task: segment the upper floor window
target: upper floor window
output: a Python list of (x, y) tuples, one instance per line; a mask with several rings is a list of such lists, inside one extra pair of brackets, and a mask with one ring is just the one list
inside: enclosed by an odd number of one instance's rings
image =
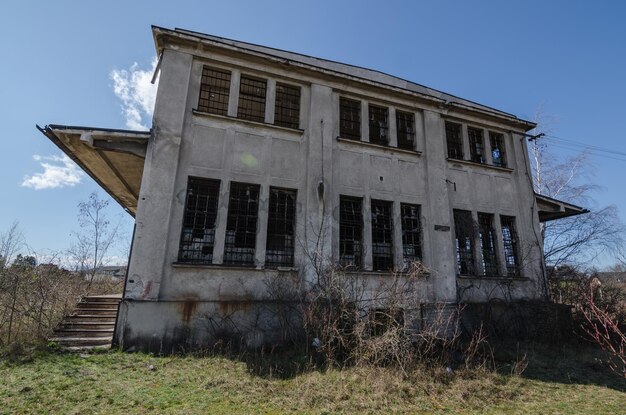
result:
[(504, 138), (503, 134), (494, 132), (489, 132), (490, 144), (491, 149), (492, 161), (494, 166), (503, 167), (507, 167), (506, 153), (505, 148), (504, 142)]
[(457, 263), (457, 275), (475, 275), (474, 245), (474, 239), (475, 231), (474, 222), (470, 211), (454, 209), (453, 213), (454, 219), (455, 239)]
[(376, 200), (371, 200), (371, 221), (372, 243), (372, 249), (373, 269), (379, 271), (387, 271), (393, 268), (394, 264), (393, 247), (393, 229), (392, 212), (393, 206), (392, 202)]
[(362, 199), (352, 197), (340, 196), (340, 216), (339, 225), (340, 229), (339, 236), (339, 257), (341, 265), (362, 268), (362, 262), (363, 221), (362, 212)]
[(347, 139), (360, 140), (361, 138), (361, 102), (341, 97), (340, 100), (340, 136)]
[(483, 130), (476, 128), (468, 127), (468, 133), (470, 148), (471, 161), (478, 163), (486, 163), (485, 156), (483, 134)]
[(389, 130), (388, 125), (388, 108), (373, 105), (369, 105), (368, 109), (369, 113), (369, 139), (370, 143), (384, 145), (388, 145), (389, 140), (388, 135)]
[(294, 265), (295, 225), (295, 213), (296, 191), (274, 188), (270, 188), (267, 234), (265, 266), (270, 267), (274, 267), (283, 266), (288, 267)]
[(213, 260), (213, 252), (215, 240), (215, 227), (217, 215), (220, 184), (220, 180), (205, 179), (189, 177), (188, 182), (185, 206), (178, 258), (180, 262), (203, 264), (211, 264)]
[(226, 116), (228, 112), (230, 84), (231, 78), (231, 72), (214, 69), (204, 66), (202, 71), (202, 75), (200, 89), (200, 95), (198, 105), (198, 111), (222, 115)]
[(463, 160), (463, 150), (462, 129), (460, 124), (450, 122), (446, 122), (445, 125), (447, 148), (448, 154), (448, 158), (457, 159)]
[(259, 185), (231, 182), (230, 187), (230, 193), (224, 251), (224, 264), (247, 265), (254, 265), (259, 197)]
[(518, 276), (520, 271), (519, 268), (520, 267), (518, 253), (518, 238), (515, 226), (515, 218), (510, 216), (500, 216), (502, 233), (505, 263), (506, 263), (507, 276)]
[(259, 122), (265, 122), (265, 116), (266, 88), (267, 82), (264, 80), (257, 79), (242, 75), (240, 79), (240, 88), (238, 108), (237, 117), (243, 119)]
[(498, 267), (496, 251), (496, 235), (493, 226), (493, 215), (479, 212), (478, 215), (480, 245), (482, 253), (482, 262), (484, 275), (491, 276), (498, 276)]
[(400, 111), (396, 111), (397, 139), (397, 147), (399, 148), (413, 150), (415, 147), (415, 139), (414, 118), (414, 114)]
[(421, 242), (421, 231), (420, 206), (411, 204), (403, 204), (401, 206), (401, 218), (403, 253), (403, 257), (404, 267), (406, 268), (410, 262), (416, 261), (420, 261), (422, 257)]
[(274, 124), (277, 125), (296, 129), (299, 128), (300, 108), (300, 88), (295, 86), (276, 83), (275, 109)]

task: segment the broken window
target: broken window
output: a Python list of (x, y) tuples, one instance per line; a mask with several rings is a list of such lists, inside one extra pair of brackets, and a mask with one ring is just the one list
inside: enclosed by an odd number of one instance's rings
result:
[(360, 268), (362, 265), (362, 251), (363, 229), (362, 204), (362, 199), (352, 197), (340, 196), (340, 227), (339, 244), (340, 264), (344, 266)]
[(474, 247), (475, 225), (470, 211), (454, 209), (453, 213), (454, 217), (455, 237), (457, 264), (457, 275), (475, 275)]
[(374, 337), (383, 335), (384, 334), (391, 329), (403, 328), (405, 325), (405, 314), (403, 309), (397, 308), (393, 309), (387, 308), (374, 308), (369, 310), (370, 336)]
[(507, 167), (506, 154), (504, 143), (504, 138), (503, 134), (494, 132), (489, 132), (491, 150), (492, 160), (494, 166), (503, 167)]
[(511, 277), (519, 275), (518, 240), (515, 225), (515, 218), (508, 216), (500, 216), (504, 251), (507, 275)]
[(211, 264), (213, 260), (213, 253), (215, 238), (215, 229), (217, 214), (220, 184), (220, 180), (205, 179), (189, 177), (188, 181), (184, 214), (178, 258), (179, 262), (199, 264)]
[(275, 111), (274, 124), (281, 126), (295, 129), (299, 128), (300, 110), (300, 88), (295, 86), (287, 85), (278, 83), (276, 84), (275, 107)]
[(266, 267), (290, 267), (294, 265), (295, 212), (296, 191), (273, 188), (270, 188), (268, 219), (266, 251), (265, 263)]
[(479, 233), (480, 244), (482, 253), (482, 262), (484, 275), (489, 276), (498, 276), (498, 268), (496, 252), (496, 235), (493, 226), (493, 215), (484, 213), (478, 213)]
[(415, 146), (414, 114), (400, 111), (396, 111), (397, 139), (397, 147), (410, 150), (414, 150)]
[(214, 69), (204, 66), (202, 72), (199, 101), (198, 106), (198, 111), (222, 115), (226, 116), (228, 112), (230, 84), (231, 76), (231, 72)]
[(372, 246), (373, 269), (379, 271), (387, 271), (393, 269), (394, 265), (393, 246), (393, 224), (392, 217), (393, 203), (387, 201), (371, 200), (371, 214)]
[(357, 140), (361, 140), (361, 105), (359, 101), (349, 99), (341, 97), (340, 100), (340, 137), (348, 139)]
[(478, 163), (485, 163), (485, 156), (483, 134), (483, 130), (476, 128), (468, 127), (468, 133), (470, 148), (471, 161)]
[(224, 264), (245, 265), (254, 265), (259, 196), (259, 185), (231, 182), (230, 187), (230, 194), (224, 252)]
[(242, 75), (240, 79), (240, 90), (237, 117), (243, 119), (259, 122), (265, 122), (266, 81), (253, 78)]
[(416, 261), (421, 261), (422, 257), (421, 246), (421, 231), (420, 206), (411, 204), (401, 204), (401, 217), (402, 233), (403, 255), (403, 263), (405, 269), (408, 267), (409, 263)]
[(456, 123), (446, 122), (445, 125), (447, 146), (448, 154), (448, 158), (457, 159), (463, 160), (463, 146), (461, 125)]
[(369, 139), (370, 143), (382, 145), (388, 145), (389, 140), (388, 137), (388, 108), (373, 105), (369, 105), (368, 109), (369, 113)]

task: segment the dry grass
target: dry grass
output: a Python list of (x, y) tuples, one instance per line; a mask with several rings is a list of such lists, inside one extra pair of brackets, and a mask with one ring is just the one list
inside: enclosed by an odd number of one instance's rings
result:
[(273, 414), (390, 413), (543, 414), (622, 414), (626, 405), (626, 385), (603, 367), (597, 366), (596, 357), (587, 351), (563, 349), (550, 351), (536, 349), (523, 352), (529, 354), (529, 367), (522, 377), (511, 373), (513, 369), (504, 365), (499, 373), (479, 369), (448, 372), (443, 367), (419, 368), (404, 376), (392, 368), (357, 367), (344, 369), (316, 370), (302, 356), (240, 356), (236, 358), (179, 356), (157, 357), (144, 354), (128, 354), (115, 352), (85, 356), (45, 352), (20, 362), (0, 361), (0, 400), (3, 404), (0, 413), (158, 413)]

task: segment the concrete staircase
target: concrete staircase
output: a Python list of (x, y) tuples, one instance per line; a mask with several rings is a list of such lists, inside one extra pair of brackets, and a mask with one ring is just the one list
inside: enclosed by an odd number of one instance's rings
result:
[(69, 350), (109, 349), (111, 347), (119, 303), (122, 295), (100, 295), (98, 296), (87, 296), (80, 299), (72, 313), (64, 318), (54, 330), (53, 334), (49, 341), (53, 341), (63, 348)]

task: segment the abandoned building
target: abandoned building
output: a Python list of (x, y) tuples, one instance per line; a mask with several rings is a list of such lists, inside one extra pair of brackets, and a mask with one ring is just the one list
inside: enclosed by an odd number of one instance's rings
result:
[(269, 298), (266, 281), (278, 278), (304, 287), (316, 279), (313, 257), (345, 267), (346, 272), (375, 283), (389, 277), (391, 270), (402, 273), (416, 260), (427, 269), (413, 288), (415, 297), (424, 305), (488, 301), (492, 299), (527, 300), (547, 298), (539, 223), (581, 213), (583, 208), (534, 194), (527, 151), (527, 132), (536, 125), (508, 113), (373, 70), (185, 30), (152, 27), (160, 76), (151, 132), (50, 125), (40, 129), (127, 210), (136, 221), (124, 292), (117, 319), (115, 341), (125, 348), (163, 349), (179, 342), (194, 348), (210, 343), (215, 333), (209, 326), (228, 317), (250, 347), (276, 341), (271, 315), (262, 306)]

